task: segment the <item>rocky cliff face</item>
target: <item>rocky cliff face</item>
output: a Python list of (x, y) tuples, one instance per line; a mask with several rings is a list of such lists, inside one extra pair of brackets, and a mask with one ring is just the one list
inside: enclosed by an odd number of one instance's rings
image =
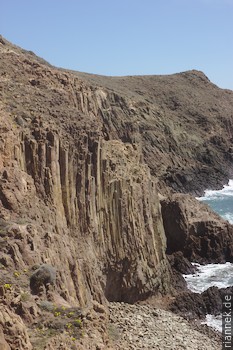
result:
[(227, 261), (233, 262), (233, 226), (223, 219), (217, 214), (212, 211), (206, 204), (199, 202), (194, 198), (186, 194), (175, 194), (161, 202), (162, 206), (162, 213), (165, 231), (167, 238), (167, 253), (172, 254), (178, 252), (182, 252), (184, 256), (191, 261), (202, 263), (223, 263)]
[[(172, 217), (171, 202), (167, 203), (168, 213), (163, 209), (166, 226), (162, 221), (158, 190), (164, 194), (179, 191), (200, 193), (210, 183), (216, 186), (221, 184), (230, 176), (232, 159), (231, 155), (233, 92), (217, 89), (202, 73), (194, 71), (166, 77), (141, 77), (111, 78), (88, 75), (54, 68), (34, 55), (15, 46), (0, 38), (0, 237), (1, 243), (0, 272), (0, 298), (5, 307), (0, 309), (0, 325), (3, 329), (2, 343), (7, 341), (13, 349), (57, 349), (58, 344), (65, 344), (62, 349), (71, 349), (80, 333), (80, 329), (79, 311), (96, 344), (92, 330), (96, 328), (101, 347), (106, 341), (107, 312), (98, 302), (104, 305), (109, 301), (123, 301), (132, 303), (152, 295), (165, 294), (171, 291), (171, 269), (166, 257), (166, 240), (164, 226), (170, 243), (169, 221)], [(34, 270), (42, 265), (57, 269), (56, 286), (48, 286), (46, 277), (41, 281), (40, 290), (35, 296), (30, 288), (29, 279)], [(15, 346), (13, 324), (9, 329), (8, 318), (16, 314), (15, 329), (20, 342)], [(219, 255), (226, 248), (219, 245)], [(193, 253), (198, 249), (198, 242), (193, 247)], [(39, 324), (43, 325), (42, 333), (38, 328)], [(49, 337), (51, 346), (45, 344)], [(91, 345), (83, 348), (97, 349)], [(190, 124), (194, 132), (190, 136)]]
[(195, 70), (167, 76), (105, 77), (58, 69), (51, 66), (31, 53), (12, 45), (2, 38), (1, 43), (1, 97), (10, 113), (16, 117), (19, 123), (26, 125), (34, 117), (44, 117), (54, 125), (62, 125), (62, 129), (71, 134), (81, 133), (85, 130), (97, 131), (101, 133), (105, 140), (114, 139), (136, 144), (141, 147), (144, 160), (149, 167), (152, 175), (159, 179), (160, 191), (166, 193), (167, 186), (176, 191), (200, 194), (208, 187), (219, 187), (232, 176), (232, 140), (233, 92), (229, 90), (223, 90), (211, 83), (203, 73)]
[[(76, 297), (76, 289), (80, 295), (80, 304), (86, 303), (92, 293), (97, 300), (103, 301), (103, 294), (111, 299), (133, 301), (161, 287), (162, 274), (168, 272), (164, 251), (166, 246), (156, 185), (151, 179), (148, 167), (140, 162), (140, 153), (130, 145), (117, 141), (106, 141), (86, 134), (75, 148), (67, 142), (64, 146), (58, 134), (49, 130), (40, 121), (40, 126), (33, 120), (37, 127), (22, 133), (20, 128), (16, 127), (14, 131), (15, 142), (10, 141), (8, 150), (10, 158), (2, 161), (1, 178), (1, 215), (6, 224), (12, 222), (14, 234), (19, 237), (20, 244), (28, 245), (28, 260), (18, 255), (13, 257), (12, 266), (50, 261), (54, 266), (64, 260), (61, 282), (64, 286), (70, 285), (67, 280), (67, 271), (79, 286), (71, 285), (67, 292), (63, 286), (63, 295)], [(93, 287), (88, 289), (87, 278)], [(95, 274), (89, 267), (95, 267)], [(168, 287), (164, 283), (164, 291)], [(67, 260), (67, 254), (72, 260)], [(21, 224), (18, 219), (25, 222)]]
[[(29, 312), (19, 296), (29, 293), (29, 276), (33, 267), (43, 264), (51, 265), (57, 269), (57, 277), (55, 289), (42, 291), (38, 298), (47, 299), (56, 304), (88, 308), (93, 300), (104, 304), (106, 300), (134, 302), (155, 293), (167, 293), (170, 289), (170, 270), (165, 254), (166, 240), (162, 222), (156, 181), (151, 176), (149, 168), (143, 161), (141, 145), (136, 143), (132, 126), (126, 126), (124, 132), (127, 138), (124, 143), (114, 131), (108, 133), (101, 117), (104, 109), (111, 109), (111, 105), (119, 103), (120, 114), (128, 108), (128, 103), (113, 94), (105, 92), (100, 88), (93, 88), (71, 74), (61, 72), (42, 63), (4, 42), (0, 42), (1, 58), (1, 100), (0, 104), (1, 136), (0, 173), (1, 258), (1, 271), (2, 299), (8, 311), (17, 313), (31, 323), (34, 315), (41, 313), (38, 309)], [(8, 331), (6, 314), (2, 309), (0, 321), (7, 339), (13, 349), (31, 349), (26, 330), (22, 330), (26, 335), (21, 338), (26, 342), (16, 345)], [(18, 302), (11, 301), (18, 298)]]
[[(129, 123), (134, 126), (135, 139), (141, 140), (144, 158), (151, 170), (151, 174), (159, 178), (160, 191), (165, 192), (164, 184), (176, 192), (190, 193), (199, 195), (207, 188), (220, 188), (232, 175), (232, 140), (233, 92), (229, 90), (223, 90), (211, 83), (204, 73), (194, 70), (186, 72), (165, 76), (104, 77), (80, 73), (76, 73), (77, 76), (91, 83), (95, 86), (101, 86), (108, 91), (119, 95), (125, 100), (130, 100), (131, 104), (126, 114)], [(122, 135), (122, 128), (120, 124), (124, 118), (115, 119), (116, 113), (109, 115), (110, 122), (106, 123), (108, 130), (112, 128), (110, 121), (117, 131), (119, 137), (124, 140), (125, 134)]]

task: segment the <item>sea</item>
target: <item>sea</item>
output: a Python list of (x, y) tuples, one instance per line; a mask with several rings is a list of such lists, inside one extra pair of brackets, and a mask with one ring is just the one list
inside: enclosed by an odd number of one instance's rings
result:
[[(225, 288), (233, 285), (233, 264), (228, 262), (224, 264), (214, 264), (200, 265), (193, 262), (193, 263), (197, 268), (196, 274), (184, 275), (188, 288), (194, 292), (201, 293), (207, 289), (212, 286), (216, 286), (220, 288)], [(207, 204), (216, 212), (221, 216), (228, 221), (233, 224), (233, 180), (229, 180), (229, 183), (223, 187), (223, 189), (217, 191), (211, 190), (206, 190), (203, 197), (198, 197), (197, 199)], [(221, 332), (222, 330), (222, 319), (221, 315), (218, 316), (208, 315), (207, 314), (206, 319), (203, 323), (205, 323), (209, 326)]]

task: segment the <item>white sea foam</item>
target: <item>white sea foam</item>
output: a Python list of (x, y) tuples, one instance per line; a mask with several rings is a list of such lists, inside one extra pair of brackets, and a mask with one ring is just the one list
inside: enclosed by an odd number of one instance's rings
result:
[(207, 314), (206, 317), (205, 321), (202, 322), (202, 324), (206, 324), (210, 327), (211, 327), (216, 330), (220, 332), (222, 332), (222, 317), (221, 315), (217, 316), (214, 316), (210, 314)]
[(205, 195), (202, 197), (198, 197), (197, 199), (204, 202), (209, 205), (209, 206), (226, 220), (228, 220), (232, 225), (233, 223), (233, 180), (229, 180), (228, 185), (224, 185), (223, 189), (217, 191), (211, 190), (207, 190), (205, 191)]
[[(212, 286), (216, 286), (219, 288), (225, 288), (233, 285), (233, 264), (229, 263), (224, 264), (210, 264), (203, 266), (198, 265), (200, 264), (194, 264), (198, 268), (197, 272), (193, 275), (184, 275), (185, 280), (186, 278), (188, 288), (194, 292), (201, 293), (207, 289)], [(210, 206), (220, 215), (227, 220), (233, 225), (233, 180), (229, 180), (228, 185), (224, 185), (223, 189), (217, 191), (211, 190), (206, 190), (204, 196), (196, 199), (204, 202)], [(221, 332), (222, 332), (222, 316), (206, 315), (206, 319), (203, 323)]]
[(228, 262), (224, 264), (209, 264), (205, 265), (193, 264), (197, 267), (197, 271), (195, 274), (183, 275), (187, 283), (187, 287), (194, 292), (201, 293), (207, 289), (212, 286), (216, 286), (219, 288), (225, 288), (233, 285), (233, 264)]
[[(219, 288), (225, 288), (233, 285), (233, 264), (228, 262), (224, 264), (208, 264), (203, 266), (194, 262), (193, 265), (197, 267), (197, 270), (195, 274), (183, 275), (187, 283), (187, 287), (192, 291), (197, 293), (201, 293), (207, 289), (212, 286), (216, 286)], [(206, 319), (202, 323), (207, 325), (221, 332), (222, 332), (222, 316), (206, 315)]]
[(233, 224), (233, 213), (228, 212), (224, 214), (223, 213), (222, 217), (227, 220), (229, 221), (229, 223)]
[(207, 190), (205, 191), (205, 195), (201, 197), (197, 197), (197, 199), (201, 201), (220, 200), (224, 200), (226, 196), (231, 197), (233, 197), (233, 180), (229, 180), (228, 184), (226, 185), (224, 185), (223, 189), (219, 190)]

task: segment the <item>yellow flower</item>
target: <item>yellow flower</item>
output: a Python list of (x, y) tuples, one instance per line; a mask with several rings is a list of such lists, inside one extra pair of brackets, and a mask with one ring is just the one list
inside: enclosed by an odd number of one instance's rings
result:
[(12, 274), (16, 277), (19, 277), (20, 276), (20, 272), (16, 271)]
[(68, 329), (72, 327), (72, 324), (71, 323), (67, 323), (66, 326)]
[(76, 319), (75, 321), (76, 325), (78, 325), (80, 328), (82, 325), (82, 321), (80, 319)]

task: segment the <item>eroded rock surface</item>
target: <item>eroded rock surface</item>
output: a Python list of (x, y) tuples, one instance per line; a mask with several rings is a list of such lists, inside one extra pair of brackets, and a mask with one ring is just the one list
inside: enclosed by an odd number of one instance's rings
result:
[[(0, 148), (0, 179), (1, 254), (0, 282), (3, 287), (3, 300), (7, 300), (13, 289), (15, 299), (30, 296), (29, 279), (35, 266), (50, 265), (57, 270), (55, 291), (53, 286), (36, 291), (37, 299), (30, 299), (32, 304), (36, 302), (35, 309), (29, 311), (19, 303), (6, 302), (7, 311), (16, 313), (30, 326), (38, 317), (38, 301), (43, 300), (54, 302), (56, 307), (60, 296), (61, 306), (67, 304), (71, 307), (91, 307), (93, 299), (104, 304), (108, 300), (133, 302), (157, 293), (166, 293), (170, 291), (170, 268), (165, 254), (166, 242), (162, 221), (156, 181), (150, 174), (150, 169), (144, 161), (140, 144), (132, 141), (132, 135), (124, 142), (115, 134), (106, 133), (105, 125), (100, 117), (109, 103), (122, 103), (116, 95), (111, 97), (99, 88), (93, 88), (73, 75), (47, 66), (14, 47), (0, 46), (2, 58), (0, 68), (3, 75), (1, 82), (4, 92), (0, 104)], [(56, 337), (49, 325), (45, 325), (45, 335)], [(122, 101), (123, 110), (128, 109), (128, 102)], [(22, 345), (18, 345), (18, 349), (27, 349)], [(15, 95), (9, 100), (11, 94)]]
[(225, 294), (226, 295), (232, 295), (233, 287), (223, 288), (220, 289), (215, 286), (213, 286), (201, 293), (194, 293), (190, 291), (185, 290), (177, 295), (175, 299), (171, 303), (169, 307), (170, 310), (180, 315), (181, 315), (187, 319), (194, 319), (198, 318), (203, 319), (205, 318), (206, 314), (219, 315), (222, 313), (222, 307)]
[[(173, 208), (167, 203), (168, 211), (162, 217), (158, 189), (161, 194), (168, 195), (175, 191), (201, 193), (208, 185), (219, 186), (230, 177), (232, 169), (232, 120), (233, 92), (217, 89), (202, 72), (193, 71), (165, 77), (144, 77), (110, 78), (84, 74), (55, 68), (33, 54), (8, 43), (4, 38), (0, 37), (0, 241), (1, 245), (0, 268), (1, 325), (3, 330), (2, 343), (18, 350), (34, 349), (71, 349), (81, 345), (85, 349), (102, 349), (110, 347), (107, 330), (108, 310), (102, 312), (108, 301), (122, 301), (131, 303), (148, 297), (170, 293), (172, 288), (171, 268), (166, 255), (166, 244), (165, 227), (171, 254), (180, 250), (185, 257), (224, 261), (232, 256), (231, 227), (218, 219), (211, 221), (187, 213), (178, 203), (179, 224), (174, 218)], [(54, 267), (57, 271), (55, 285), (42, 283), (42, 288), (32, 296), (29, 284), (34, 268), (45, 264)], [(169, 219), (179, 228), (180, 246), (170, 238), (175, 234), (169, 232)], [(185, 261), (180, 266), (175, 258), (172, 267), (187, 268)], [(189, 134), (191, 122), (193, 134)], [(192, 333), (187, 329), (187, 337)], [(224, 241), (229, 243), (227, 250)]]
[(193, 262), (208, 263), (212, 262), (219, 263), (228, 261), (233, 262), (233, 226), (211, 210), (207, 205), (198, 201), (189, 195), (179, 194), (175, 194), (161, 202), (162, 213), (165, 231), (167, 238), (167, 253), (171, 254), (175, 252), (182, 252), (183, 254), (188, 260)]

